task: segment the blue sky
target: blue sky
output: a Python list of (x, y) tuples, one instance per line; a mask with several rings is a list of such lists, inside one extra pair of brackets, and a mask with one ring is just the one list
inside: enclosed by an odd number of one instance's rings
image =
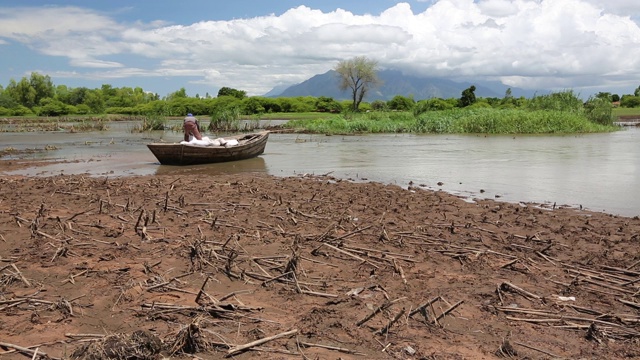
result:
[(412, 74), (468, 81), (479, 79), (502, 81), (507, 86), (538, 90), (573, 89), (584, 95), (605, 91), (621, 94), (632, 93), (640, 84), (640, 3), (636, 0), (387, 0), (349, 1), (319, 0), (169, 1), (165, 0), (147, 1), (118, 0), (104, 1), (12, 1), (0, 0), (0, 85), (6, 86), (11, 79), (18, 80), (34, 71), (50, 76), (56, 85), (96, 88), (103, 85), (140, 87), (163, 96), (184, 87), (190, 96), (210, 94), (214, 96), (220, 87), (227, 86), (247, 91), (251, 95), (262, 95), (276, 86), (294, 84), (331, 69), (341, 60), (361, 55), (376, 60), (381, 68), (398, 69)]

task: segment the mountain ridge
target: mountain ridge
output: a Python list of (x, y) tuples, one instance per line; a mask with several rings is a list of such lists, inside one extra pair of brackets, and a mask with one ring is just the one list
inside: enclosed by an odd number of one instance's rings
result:
[[(475, 93), (477, 97), (491, 97), (504, 98), (507, 89), (511, 89), (512, 97), (533, 97), (537, 92), (508, 86), (496, 81), (471, 81), (457, 82), (446, 78), (430, 77), (423, 77), (406, 74), (398, 70), (381, 70), (376, 74), (383, 84), (373, 89), (365, 96), (364, 101), (370, 102), (377, 100), (387, 101), (398, 95), (413, 98), (417, 101), (432, 98), (457, 98), (461, 96), (462, 91), (473, 85), (476, 89)], [(339, 87), (339, 80), (337, 72), (330, 70), (322, 74), (318, 74), (300, 83), (286, 87), (282, 85), (275, 87), (263, 96), (270, 97), (324, 96), (340, 100), (347, 100), (351, 98), (351, 90), (341, 91)]]

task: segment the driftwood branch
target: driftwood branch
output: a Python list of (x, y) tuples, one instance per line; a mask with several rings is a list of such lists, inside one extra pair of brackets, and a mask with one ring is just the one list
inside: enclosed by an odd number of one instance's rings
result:
[(58, 358), (52, 357), (48, 355), (44, 352), (39, 350), (40, 349), (33, 350), (28, 348), (13, 344), (10, 343), (0, 342), (0, 347), (9, 348), (13, 349), (21, 353), (26, 354), (33, 357), (34, 358), (41, 357), (46, 359), (57, 360), (61, 360)]
[(258, 346), (267, 342), (284, 337), (290, 336), (295, 334), (299, 331), (296, 329), (289, 331), (285, 332), (272, 336), (264, 338), (242, 345), (237, 345), (230, 348), (225, 356), (225, 357), (229, 357), (244, 351), (253, 347)]

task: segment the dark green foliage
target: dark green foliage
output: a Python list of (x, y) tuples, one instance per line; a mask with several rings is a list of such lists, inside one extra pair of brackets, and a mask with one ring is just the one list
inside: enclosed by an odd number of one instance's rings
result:
[(342, 111), (342, 105), (331, 97), (327, 97), (321, 96), (316, 100), (315, 105), (315, 111), (321, 112), (325, 112), (338, 113)]
[(384, 101), (380, 100), (376, 100), (372, 102), (371, 105), (372, 110), (379, 111), (384, 111), (388, 110), (387, 103)]
[(228, 87), (223, 87), (219, 89), (217, 97), (221, 97), (226, 96), (230, 96), (234, 97), (238, 99), (242, 99), (246, 97), (246, 91), (239, 90)]
[(631, 108), (640, 107), (640, 97), (638, 96), (627, 95), (623, 95), (620, 101), (620, 106), (623, 107)]
[(70, 114), (70, 108), (65, 104), (58, 100), (55, 100), (51, 98), (46, 98), (41, 100), (39, 106), (34, 108), (37, 115), (42, 116), (57, 116)]
[(476, 98), (475, 93), (476, 87), (473, 85), (468, 88), (462, 91), (461, 97), (459, 101), (459, 107), (464, 107), (469, 106), (475, 103), (476, 102)]
[(417, 103), (413, 110), (414, 115), (417, 116), (425, 112), (430, 111), (447, 110), (451, 109), (455, 107), (455, 105), (443, 99), (433, 98), (434, 99), (422, 100)]
[(399, 95), (397, 95), (387, 102), (387, 105), (390, 110), (404, 111), (408, 111), (412, 110), (415, 105), (415, 100), (411, 98), (406, 97)]
[(613, 125), (612, 107), (613, 109), (611, 102), (609, 98), (602, 98), (596, 97), (588, 100), (584, 107), (585, 114), (589, 120), (599, 124), (606, 125)]

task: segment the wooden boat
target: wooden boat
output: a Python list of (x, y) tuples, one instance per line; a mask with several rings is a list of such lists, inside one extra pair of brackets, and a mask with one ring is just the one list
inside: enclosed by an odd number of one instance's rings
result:
[(231, 136), (225, 136), (224, 139), (229, 140), (234, 139), (238, 141), (238, 145), (226, 147), (224, 146), (204, 146), (191, 144), (169, 143), (155, 143), (147, 144), (147, 146), (162, 165), (189, 165), (215, 163), (241, 160), (256, 157), (263, 153), (268, 139), (269, 131), (259, 132), (260, 133), (242, 134)]

